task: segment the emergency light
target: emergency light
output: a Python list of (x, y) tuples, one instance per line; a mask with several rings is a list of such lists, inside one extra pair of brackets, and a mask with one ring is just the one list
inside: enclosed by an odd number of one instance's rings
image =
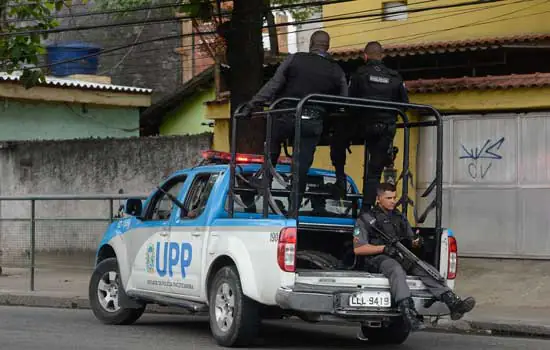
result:
[[(223, 163), (229, 163), (231, 160), (231, 153), (211, 150), (207, 150), (202, 152), (202, 158), (207, 161)], [(265, 161), (263, 155), (236, 153), (236, 163), (257, 164), (261, 164)], [(278, 164), (291, 165), (292, 159), (288, 157), (279, 157)]]

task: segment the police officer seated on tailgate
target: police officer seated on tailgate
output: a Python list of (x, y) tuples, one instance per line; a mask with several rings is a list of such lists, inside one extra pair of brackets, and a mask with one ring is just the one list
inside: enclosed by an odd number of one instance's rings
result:
[[(392, 161), (393, 140), (396, 135), (397, 112), (360, 108), (350, 109), (350, 116), (334, 121), (334, 131), (331, 143), (331, 158), (337, 177), (336, 191), (338, 196), (343, 197), (345, 193), (346, 179), (344, 169), (346, 161), (346, 150), (353, 138), (357, 137), (364, 140), (369, 152), (369, 162), (367, 171), (366, 186), (364, 205), (368, 207), (373, 206), (376, 195), (376, 188), (379, 183), (384, 167), (390, 165)], [(384, 55), (382, 45), (377, 42), (369, 42), (364, 49), (364, 57), (366, 64), (362, 66), (351, 76), (350, 81), (349, 93), (350, 97), (408, 103), (409, 99), (402, 78), (399, 73), (386, 67), (382, 61)]]
[[(423, 325), (415, 308), (406, 279), (407, 274), (419, 277), (424, 284), (430, 291), (436, 300), (444, 302), (451, 312), (451, 319), (456, 320), (462, 318), (463, 314), (472, 310), (475, 305), (475, 300), (470, 297), (462, 300), (446, 285), (438, 282), (430, 276), (422, 269), (415, 266), (405, 270), (400, 254), (393, 245), (389, 245), (373, 230), (368, 228), (366, 224), (359, 218), (356, 223), (354, 234), (354, 253), (358, 256), (365, 256), (365, 267), (372, 273), (381, 273), (389, 279), (392, 297), (400, 309), (406, 321), (413, 331), (422, 329)], [(396, 190), (394, 185), (387, 183), (382, 183), (377, 188), (377, 205), (371, 209), (367, 209), (376, 219), (375, 227), (395, 237), (408, 248), (421, 246), (420, 238), (415, 239), (412, 229), (406, 218), (396, 208)], [(360, 216), (366, 215), (363, 211)]]
[[(264, 103), (273, 101), (282, 97), (303, 98), (311, 93), (338, 95), (347, 96), (348, 89), (345, 74), (337, 62), (333, 61), (328, 52), (330, 44), (330, 35), (324, 31), (316, 31), (311, 35), (309, 52), (299, 52), (288, 56), (281, 64), (273, 77), (269, 80), (243, 109), (243, 113), (249, 113), (254, 109)], [(305, 190), (307, 173), (313, 162), (314, 154), (323, 130), (323, 119), (327, 112), (326, 107), (317, 105), (306, 105), (302, 114), (302, 127), (301, 144), (299, 160), (299, 190), (302, 195)], [(272, 165), (276, 166), (281, 149), (282, 142), (294, 138), (294, 123), (295, 112), (273, 114), (274, 119), (272, 139), (270, 146), (270, 154)], [(275, 108), (296, 108), (297, 102), (282, 103)], [(258, 183), (256, 180), (251, 183)]]

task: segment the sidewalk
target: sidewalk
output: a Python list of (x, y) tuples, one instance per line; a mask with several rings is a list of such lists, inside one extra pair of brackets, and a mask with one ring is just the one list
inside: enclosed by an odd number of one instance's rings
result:
[[(477, 307), (460, 321), (441, 320), (436, 329), (461, 332), (539, 336), (550, 337), (550, 262), (542, 261), (524, 261), (472, 259), (461, 258), (459, 269), (459, 277), (456, 287), (457, 293), (462, 296), (470, 295), (476, 297)], [(29, 270), (4, 268), (0, 278), (0, 304), (76, 308), (89, 308), (87, 297), (88, 282), (92, 271), (90, 265), (72, 262), (64, 265), (63, 270), (59, 267), (52, 268), (48, 266), (35, 270), (35, 292), (29, 292)], [(177, 308), (151, 307), (151, 312), (183, 312)]]

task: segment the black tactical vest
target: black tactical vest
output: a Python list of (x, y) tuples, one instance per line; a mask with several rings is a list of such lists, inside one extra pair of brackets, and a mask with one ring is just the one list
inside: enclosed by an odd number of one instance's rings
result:
[[(400, 102), (400, 93), (403, 83), (401, 76), (395, 71), (386, 67), (381, 61), (377, 61), (369, 60), (367, 64), (359, 68), (353, 78), (360, 80), (356, 84), (361, 85), (361, 92), (362, 96), (356, 96), (356, 97), (380, 100)], [(380, 121), (395, 122), (397, 116), (397, 112), (392, 112), (372, 110), (368, 112), (370, 117), (367, 119), (375, 122)]]
[[(380, 208), (374, 207), (372, 210), (372, 214), (376, 219), (376, 227), (386, 233), (390, 234), (391, 236), (398, 237), (402, 240), (408, 238), (404, 223), (405, 219), (400, 212), (396, 210), (390, 215), (385, 214)], [(384, 245), (387, 243), (372, 229), (369, 233), (369, 240), (370, 244), (375, 245)], [(406, 243), (402, 241), (402, 243)]]
[[(291, 63), (286, 72), (286, 76), (287, 82), (283, 91), (277, 97), (291, 97), (302, 98), (312, 93), (336, 95), (340, 95), (340, 88), (341, 76), (343, 72), (338, 64), (329, 57), (324, 57), (315, 53), (303, 52), (295, 53)], [(319, 111), (324, 111), (324, 108), (319, 108)]]

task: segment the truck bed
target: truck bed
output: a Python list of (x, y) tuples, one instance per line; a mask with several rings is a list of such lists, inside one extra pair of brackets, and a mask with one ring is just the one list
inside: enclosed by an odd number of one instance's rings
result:
[[(318, 270), (330, 270), (363, 272), (365, 271), (360, 257), (356, 257), (353, 251), (353, 226), (338, 226), (301, 224), (298, 230), (297, 247), (297, 272), (304, 272)], [(433, 229), (425, 228), (420, 228), (420, 234), (424, 240), (424, 245), (420, 248), (412, 251), (420, 258), (438, 268), (440, 267), (436, 259), (436, 240), (441, 238), (435, 236)]]
[[(291, 310), (303, 319), (317, 321), (329, 319), (349, 320), (349, 321), (370, 319), (377, 322), (385, 317), (400, 316), (396, 303), (391, 297), (389, 281), (383, 274), (367, 272), (353, 252), (352, 237), (353, 226), (330, 226), (301, 224), (298, 230), (297, 245), (297, 266), (293, 285), (280, 288), (276, 295), (277, 304), (287, 310)], [(438, 302), (432, 303), (432, 296), (419, 278), (415, 276), (408, 276), (407, 281), (416, 307), (419, 313), (426, 316), (437, 316), (448, 315), (449, 311), (445, 304)], [(420, 258), (434, 265), (436, 240), (433, 230), (424, 229), (420, 233), (425, 239), (424, 247), (415, 252)]]

